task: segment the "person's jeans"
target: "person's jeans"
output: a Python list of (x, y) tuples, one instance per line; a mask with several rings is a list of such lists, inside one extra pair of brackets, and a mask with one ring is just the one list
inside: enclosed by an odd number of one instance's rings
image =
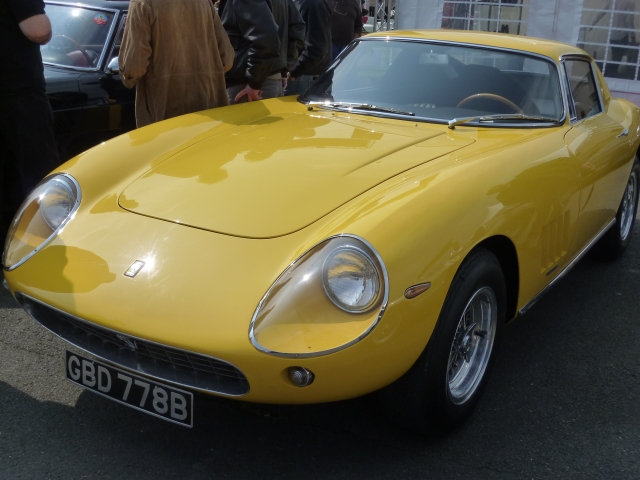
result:
[(303, 75), (293, 81), (289, 81), (286, 88), (284, 92), (285, 96), (292, 95), (300, 95), (304, 93), (315, 83), (319, 76)]
[[(267, 78), (263, 83), (261, 87), (262, 95), (262, 99), (282, 97), (284, 94), (282, 87), (282, 79), (278, 74), (278, 78)], [(237, 103), (247, 103), (247, 97), (245, 94), (238, 102), (234, 101), (237, 94), (246, 87), (246, 84), (232, 86), (227, 88), (227, 92), (229, 99), (230, 105), (233, 105)]]

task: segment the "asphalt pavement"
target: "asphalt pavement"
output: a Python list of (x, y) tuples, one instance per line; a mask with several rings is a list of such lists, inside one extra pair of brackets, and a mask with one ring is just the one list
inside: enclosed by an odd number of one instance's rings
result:
[(622, 259), (606, 264), (588, 255), (550, 292), (524, 316), (507, 326), (497, 365), (483, 398), (468, 424), (443, 439), (426, 439), (393, 426), (380, 411), (375, 394), (349, 401), (307, 406), (277, 406), (252, 404), (205, 396), (196, 396), (195, 428), (187, 429), (144, 414), (78, 388), (64, 379), (64, 351), (68, 346), (31, 320), (4, 289), (0, 293), (0, 479), (254, 479), (640, 479), (640, 237), (637, 226), (633, 243)]

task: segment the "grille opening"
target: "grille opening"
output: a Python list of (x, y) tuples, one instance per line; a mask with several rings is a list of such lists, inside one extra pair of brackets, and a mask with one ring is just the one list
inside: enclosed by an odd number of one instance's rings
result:
[(229, 363), (215, 358), (179, 349), (123, 334), (94, 324), (39, 302), (17, 291), (16, 299), (32, 318), (44, 327), (64, 340), (97, 357), (115, 364), (157, 379), (198, 390), (234, 396), (246, 395), (249, 391), (249, 382), (241, 371)]

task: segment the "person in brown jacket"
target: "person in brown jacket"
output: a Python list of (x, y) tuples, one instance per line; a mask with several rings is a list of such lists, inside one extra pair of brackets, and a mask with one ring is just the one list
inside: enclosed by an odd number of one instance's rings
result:
[(224, 75), (233, 65), (234, 51), (211, 0), (131, 0), (119, 57), (119, 67), (123, 84), (130, 89), (137, 85), (135, 110), (137, 127), (140, 127), (175, 116), (229, 104), (225, 83)]

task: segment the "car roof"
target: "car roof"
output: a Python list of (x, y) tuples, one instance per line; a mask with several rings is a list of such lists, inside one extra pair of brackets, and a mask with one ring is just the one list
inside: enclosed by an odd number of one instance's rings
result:
[(565, 55), (580, 55), (589, 56), (584, 50), (568, 44), (539, 38), (499, 33), (452, 30), (401, 30), (380, 32), (363, 37), (387, 37), (392, 38), (396, 37), (422, 39), (456, 43), (471, 44), (529, 52), (549, 57), (556, 60)]
[(56, 4), (65, 4), (82, 6), (95, 7), (119, 10), (129, 10), (129, 0), (82, 0), (78, 1), (66, 0), (45, 0), (45, 4), (49, 3)]

